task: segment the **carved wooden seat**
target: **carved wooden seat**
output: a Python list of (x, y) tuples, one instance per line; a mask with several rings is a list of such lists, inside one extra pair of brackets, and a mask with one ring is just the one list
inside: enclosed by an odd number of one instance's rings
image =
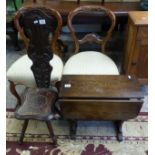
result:
[[(68, 16), (68, 27), (71, 33), (71, 35), (75, 44), (75, 54), (69, 58), (64, 67), (63, 72), (64, 75), (92, 75), (118, 75), (119, 73), (118, 69), (116, 65), (112, 59), (108, 56), (106, 54), (105, 50), (105, 46), (112, 34), (113, 28), (114, 30), (116, 20), (114, 15), (113, 12), (106, 8), (102, 6), (81, 6), (70, 12)], [(76, 35), (73, 24), (75, 18), (82, 13), (82, 14), (86, 14), (89, 18), (93, 17), (94, 14), (99, 13), (99, 12), (108, 17), (110, 20), (111, 25), (110, 25), (108, 30), (107, 31), (105, 36), (100, 36), (99, 34), (89, 33), (84, 36), (84, 37), (79, 39)], [(101, 51), (96, 51), (92, 50), (88, 51), (81, 51), (80, 49), (80, 45), (85, 43), (89, 43), (90, 48), (93, 44), (97, 44), (101, 45)], [(99, 21), (100, 25), (101, 21)]]
[(28, 90), (27, 88), (23, 96), (22, 102), (22, 106), (18, 107), (15, 113), (16, 117), (16, 118), (23, 119), (31, 119), (46, 120), (50, 120), (54, 118), (54, 115), (51, 110), (54, 110), (54, 105), (50, 105), (55, 102), (57, 98), (57, 90), (53, 88), (54, 89), (40, 88), (39, 89), (33, 88), (29, 88)]
[[(50, 135), (54, 143), (56, 142), (50, 120), (51, 120), (58, 116), (54, 110), (54, 106), (57, 99), (57, 90), (54, 83), (60, 80), (63, 66), (61, 59), (56, 54), (58, 49), (56, 45), (62, 23), (61, 17), (59, 13), (53, 9), (50, 9), (42, 7), (26, 7), (28, 8), (23, 8), (18, 11), (15, 17), (15, 24), (20, 34), (23, 38), (27, 49), (27, 55), (20, 58), (10, 67), (7, 73), (8, 80), (10, 81), (10, 89), (12, 93), (16, 97), (18, 102), (17, 107), (15, 114), (15, 118), (25, 120), (19, 142), (23, 142), (24, 135), (30, 118), (31, 119), (45, 121), (49, 130)], [(26, 86), (25, 93), (21, 96), (19, 96), (15, 88), (17, 84), (21, 84)], [(57, 71), (60, 75), (58, 76)], [(28, 72), (25, 70), (29, 70)], [(31, 73), (31, 75), (28, 74)]]

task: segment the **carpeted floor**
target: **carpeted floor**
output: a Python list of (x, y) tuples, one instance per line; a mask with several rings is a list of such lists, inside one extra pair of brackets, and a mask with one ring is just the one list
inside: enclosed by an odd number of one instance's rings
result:
[(86, 140), (80, 141), (82, 140), (78, 140), (76, 141), (64, 141), (58, 142), (61, 144), (57, 147), (52, 145), (48, 143), (26, 143), (21, 146), (17, 144), (10, 142), (8, 143), (9, 147), (7, 147), (7, 155), (146, 155), (148, 154), (147, 147), (147, 143), (143, 141), (138, 142), (136, 141), (130, 142), (130, 141), (119, 143), (115, 141), (97, 141), (97, 142), (92, 140), (90, 141)]
[(17, 154), (24, 155), (147, 155), (147, 117), (146, 113), (142, 113), (136, 118), (128, 121), (123, 124), (123, 129), (124, 141), (119, 143), (116, 139), (116, 134), (112, 122), (98, 121), (79, 121), (75, 140), (71, 140), (69, 137), (69, 129), (67, 121), (52, 121), (53, 126), (55, 134), (58, 140), (58, 146), (53, 146), (55, 145), (50, 144), (51, 140), (49, 137), (48, 131), (46, 127), (43, 122), (35, 121), (30, 121), (28, 128), (25, 135), (24, 144), (20, 145), (17, 143), (20, 134), (23, 121), (18, 120), (14, 118), (14, 112), (7, 112), (7, 129), (6, 133), (7, 143), (7, 155), (19, 155)]

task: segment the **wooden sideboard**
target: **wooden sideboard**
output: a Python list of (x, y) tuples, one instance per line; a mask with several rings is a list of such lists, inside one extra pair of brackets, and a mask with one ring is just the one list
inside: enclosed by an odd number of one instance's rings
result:
[(125, 67), (123, 67), (126, 74), (129, 74), (134, 76), (138, 78), (141, 83), (146, 84), (147, 84), (148, 70), (148, 12), (146, 11), (131, 11), (133, 12), (129, 12), (129, 18), (127, 32), (127, 37), (125, 49), (124, 66)]
[[(23, 3), (22, 7), (43, 5), (47, 7), (55, 9), (61, 13), (63, 20), (63, 25), (66, 25), (67, 23), (67, 17), (69, 12), (74, 9), (80, 6), (87, 5), (101, 5), (101, 3), (99, 2), (88, 2), (86, 1), (82, 2), (79, 4), (75, 1), (57, 1), (45, 0), (39, 1), (39, 0), (34, 3), (34, 0), (27, 0)], [(117, 18), (117, 22), (121, 21), (120, 20), (124, 22), (122, 23), (126, 23), (129, 10), (130, 11), (136, 11), (140, 9), (139, 6), (139, 2), (105, 2), (103, 6), (107, 8), (108, 8), (114, 12)], [(77, 24), (80, 19), (80, 24), (82, 19), (83, 23), (97, 23), (99, 22), (97, 21), (102, 19), (102, 16), (99, 14), (93, 18), (88, 19), (84, 17), (86, 16), (84, 15), (82, 15), (77, 18), (75, 22)]]

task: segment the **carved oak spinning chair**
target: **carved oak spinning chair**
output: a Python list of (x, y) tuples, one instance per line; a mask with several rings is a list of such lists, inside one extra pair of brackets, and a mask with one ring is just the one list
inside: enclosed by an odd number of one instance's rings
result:
[[(68, 16), (68, 27), (71, 33), (71, 35), (75, 44), (75, 54), (69, 58), (65, 65), (64, 64), (63, 74), (66, 75), (114, 75), (118, 75), (119, 73), (118, 69), (116, 65), (112, 59), (106, 55), (105, 48), (105, 46), (112, 34), (113, 28), (114, 30), (116, 20), (114, 15), (113, 12), (106, 8), (102, 6), (81, 6), (70, 12)], [(82, 39), (78, 39), (75, 32), (73, 25), (73, 20), (77, 15), (82, 14), (87, 14), (89, 15), (88, 19), (95, 15), (95, 13), (103, 13), (103, 16), (110, 18), (111, 24), (109, 28), (106, 33), (106, 37), (102, 37), (97, 34), (91, 33), (86, 34)], [(101, 52), (95, 51), (80, 51), (79, 53), (80, 45), (80, 44), (89, 43), (89, 47), (90, 46), (94, 43), (93, 42), (98, 44), (101, 45)]]
[[(62, 21), (60, 14), (55, 10), (42, 7), (29, 7), (27, 8), (21, 8), (17, 13), (15, 17), (15, 25), (21, 36), (22, 36), (27, 49), (27, 55), (23, 56), (13, 63), (7, 72), (7, 77), (10, 82), (10, 90), (17, 99), (18, 103), (17, 105), (17, 109), (15, 113), (15, 118), (25, 120), (19, 142), (23, 142), (24, 134), (26, 130), (29, 120), (30, 119), (45, 121), (49, 130), (49, 132), (54, 142), (56, 142), (50, 120), (54, 119), (57, 116), (54, 110), (54, 104), (57, 98), (57, 90), (54, 84), (61, 79), (63, 65), (62, 61), (59, 56), (53, 53), (57, 53), (58, 49), (56, 45), (60, 30), (61, 29)], [(15, 88), (15, 86), (21, 84), (26, 86), (24, 96), (20, 97)]]

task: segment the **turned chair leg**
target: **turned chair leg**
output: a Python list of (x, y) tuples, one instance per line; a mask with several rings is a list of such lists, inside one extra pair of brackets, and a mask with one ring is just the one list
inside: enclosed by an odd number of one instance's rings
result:
[(70, 135), (71, 139), (75, 139), (76, 131), (77, 125), (77, 121), (75, 120), (69, 120), (70, 124)]
[(52, 125), (50, 121), (46, 121), (47, 126), (50, 134), (50, 136), (52, 139), (54, 144), (57, 144), (57, 141), (53, 131)]
[(22, 144), (23, 142), (24, 137), (26, 129), (27, 129), (28, 124), (29, 120), (24, 120), (24, 125), (23, 123), (22, 131), (20, 136), (19, 143)]
[(123, 121), (115, 121), (115, 122), (116, 127), (117, 139), (119, 142), (123, 141), (123, 133), (122, 129)]

